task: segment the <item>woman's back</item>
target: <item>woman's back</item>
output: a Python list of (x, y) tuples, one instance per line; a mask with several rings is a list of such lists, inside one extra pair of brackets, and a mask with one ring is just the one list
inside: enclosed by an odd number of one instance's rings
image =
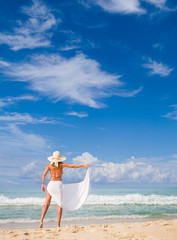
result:
[(50, 181), (62, 181), (63, 166), (61, 165), (64, 163), (58, 163), (58, 167), (57, 168), (54, 164), (50, 165), (49, 166), (50, 171), (51, 175), (51, 177)]

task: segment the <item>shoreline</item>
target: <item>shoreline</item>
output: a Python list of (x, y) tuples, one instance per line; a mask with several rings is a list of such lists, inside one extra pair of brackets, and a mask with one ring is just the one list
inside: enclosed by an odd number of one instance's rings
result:
[(97, 240), (97, 239), (108, 240), (106, 239), (113, 240), (121, 239), (128, 240), (177, 240), (177, 219), (169, 220), (160, 220), (155, 220), (140, 222), (128, 223), (126, 222), (122, 223), (106, 224), (76, 225), (66, 226), (59, 228), (55, 227), (47, 228), (45, 226), (41, 229), (39, 228), (17, 229), (0, 230), (1, 240), (8, 240), (12, 238), (16, 240), (25, 239), (31, 240), (35, 239), (36, 240), (42, 239), (55, 240), (59, 239), (66, 240), (64, 239), (71, 240), (90, 240), (88, 239)]
[[(118, 218), (112, 219), (114, 218), (106, 219), (86, 219), (78, 220), (80, 219), (72, 220), (61, 220), (61, 227), (72, 226), (72, 225), (83, 226), (93, 225), (94, 224), (99, 225), (103, 224), (130, 223), (140, 223), (149, 222), (160, 221), (177, 220), (177, 218), (170, 217), (167, 217), (163, 218), (126, 218), (120, 219), (122, 218)], [(19, 229), (24, 229), (39, 228), (39, 226), (40, 218), (39, 221), (34, 222), (30, 223), (31, 222), (21, 223), (16, 223), (12, 222), (8, 223), (0, 223), (0, 230)], [(45, 218), (44, 221), (43, 228), (55, 228), (57, 225), (57, 221), (49, 221), (45, 222)]]

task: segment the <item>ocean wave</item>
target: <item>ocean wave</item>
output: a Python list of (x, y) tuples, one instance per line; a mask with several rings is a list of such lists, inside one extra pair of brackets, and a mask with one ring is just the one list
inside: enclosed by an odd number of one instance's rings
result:
[(9, 198), (5, 196), (2, 193), (0, 196), (0, 207), (3, 206), (16, 206), (33, 205), (43, 205), (45, 201), (45, 198), (33, 197), (17, 198)]
[(132, 205), (138, 204), (143, 205), (177, 205), (177, 196), (171, 195), (172, 196), (163, 195), (159, 195), (153, 194), (149, 195), (135, 194), (127, 194), (125, 195), (89, 195), (86, 204), (91, 205), (115, 205), (127, 205), (125, 204)]
[[(126, 194), (124, 195), (89, 195), (85, 204), (86, 206), (89, 205), (133, 205), (137, 204), (144, 205), (177, 205), (177, 196), (173, 195), (169, 196), (165, 195), (158, 195), (154, 194), (150, 195), (134, 194)], [(7, 206), (15, 206), (40, 205), (40, 206), (44, 204), (45, 200), (45, 198), (35, 197), (13, 198), (9, 198), (3, 195), (0, 195), (0, 207)], [(56, 202), (52, 201), (51, 201), (52, 206)]]
[[(63, 221), (67, 222), (72, 221), (76, 221), (76, 220), (80, 221), (95, 220), (106, 220), (111, 219), (109, 220), (116, 219), (142, 219), (150, 217), (147, 215), (108, 215), (110, 216), (90, 217), (76, 217), (62, 218)], [(41, 219), (22, 218), (17, 218), (13, 219), (0, 219), (0, 224), (13, 223), (39, 223), (39, 220)], [(57, 218), (45, 218), (45, 222), (56, 222), (57, 220)]]
[[(13, 219), (0, 219), (0, 224), (15, 223), (39, 223), (40, 219), (23, 218), (13, 218), (15, 219), (11, 218)], [(52, 219), (48, 218), (48, 220), (46, 217), (45, 222), (49, 222), (56, 221), (56, 219)]]

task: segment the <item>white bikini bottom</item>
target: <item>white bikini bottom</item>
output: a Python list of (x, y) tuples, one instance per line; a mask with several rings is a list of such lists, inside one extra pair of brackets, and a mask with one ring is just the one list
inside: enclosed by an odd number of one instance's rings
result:
[(47, 189), (49, 193), (52, 197), (55, 202), (61, 207), (67, 210), (73, 211), (79, 208), (83, 205), (87, 198), (89, 190), (89, 169), (88, 167), (86, 175), (83, 181), (78, 183), (64, 184), (63, 185), (62, 181), (50, 181), (47, 186)]

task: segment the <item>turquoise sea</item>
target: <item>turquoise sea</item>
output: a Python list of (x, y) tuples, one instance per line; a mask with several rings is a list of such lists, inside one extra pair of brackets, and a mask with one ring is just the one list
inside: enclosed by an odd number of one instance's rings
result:
[[(141, 221), (141, 219), (145, 219), (149, 220), (152, 219), (177, 218), (177, 187), (143, 187), (137, 188), (133, 187), (129, 188), (125, 187), (118, 187), (109, 185), (111, 186), (103, 186), (91, 187), (89, 195), (86, 202), (79, 210), (73, 211), (63, 211), (62, 220), (66, 223), (64, 224), (76, 221), (82, 223), (85, 221), (93, 222), (101, 220), (110, 221), (110, 220), (119, 221), (127, 220), (127, 221), (135, 219)], [(43, 193), (40, 188), (30, 189), (29, 188), (23, 189), (0, 189), (0, 227), (1, 229), (10, 224), (39, 223), (42, 209), (45, 199), (45, 193)], [(54, 227), (57, 220), (57, 214), (56, 205), (52, 200), (49, 208), (44, 220), (44, 223), (53, 223)]]

